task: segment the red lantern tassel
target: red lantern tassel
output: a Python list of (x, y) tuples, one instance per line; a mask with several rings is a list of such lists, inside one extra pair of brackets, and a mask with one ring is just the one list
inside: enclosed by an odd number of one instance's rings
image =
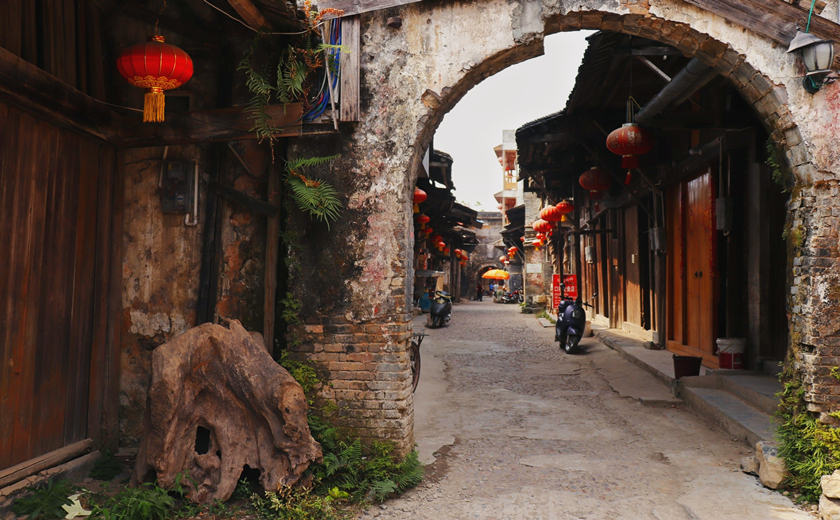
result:
[(625, 177), (624, 182), (625, 185), (629, 185), (632, 179), (632, 175), (630, 170), (628, 170)]
[(633, 155), (623, 155), (621, 163), (622, 168), (626, 169), (630, 169), (637, 168), (639, 164), (639, 158)]
[(145, 94), (144, 99), (143, 121), (146, 122), (159, 123), (164, 121), (165, 116), (165, 96), (162, 89), (157, 87), (152, 87), (151, 91)]

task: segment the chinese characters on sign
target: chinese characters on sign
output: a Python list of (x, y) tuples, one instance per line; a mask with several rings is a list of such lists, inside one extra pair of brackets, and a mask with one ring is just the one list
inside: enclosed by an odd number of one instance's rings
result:
[(564, 275), (563, 279), (564, 291), (564, 297), (570, 299), (577, 299), (578, 295), (577, 275), (571, 274), (573, 275)]

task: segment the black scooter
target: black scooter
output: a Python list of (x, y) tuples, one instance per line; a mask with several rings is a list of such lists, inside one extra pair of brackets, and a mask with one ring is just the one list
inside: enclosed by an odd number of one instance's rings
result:
[(431, 303), (430, 312), (430, 326), (433, 328), (439, 328), (449, 323), (451, 316), (452, 304), (450, 295), (443, 291), (435, 291), (435, 297)]
[(575, 352), (584, 333), (586, 321), (586, 314), (580, 300), (562, 299), (558, 308), (558, 315), (555, 327), (555, 341), (560, 342), (560, 346), (565, 352), (570, 354)]

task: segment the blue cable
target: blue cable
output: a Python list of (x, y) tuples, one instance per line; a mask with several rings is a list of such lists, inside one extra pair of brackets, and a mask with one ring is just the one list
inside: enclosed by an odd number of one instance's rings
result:
[[(326, 89), (318, 98), (312, 108), (303, 115), (303, 120), (309, 122), (321, 117), (329, 105), (330, 97), (330, 89)], [(332, 89), (337, 88), (339, 73), (340, 75), (339, 61), (341, 49), (336, 49), (334, 54), (330, 55), (325, 52), (325, 68), (332, 64), (333, 68), (336, 72), (332, 77), (331, 85)], [(333, 24), (330, 32), (329, 39), (330, 45), (341, 45), (340, 20), (336, 20)], [(324, 73), (326, 76), (326, 69)]]

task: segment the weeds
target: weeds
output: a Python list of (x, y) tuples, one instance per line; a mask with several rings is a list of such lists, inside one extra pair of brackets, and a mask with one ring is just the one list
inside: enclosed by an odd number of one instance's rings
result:
[(276, 492), (267, 491), (262, 494), (253, 493), (250, 498), (250, 506), (260, 519), (269, 520), (338, 520), (344, 517), (333, 505), (334, 498), (329, 495), (323, 496), (312, 493), (309, 489), (287, 487), (283, 487)]
[(165, 520), (173, 516), (176, 502), (166, 489), (162, 488), (156, 484), (145, 483), (135, 487), (125, 487), (117, 494), (107, 498), (100, 504), (94, 504), (90, 518), (108, 520)]
[(393, 444), (377, 441), (366, 447), (357, 439), (342, 438), (338, 430), (316, 418), (309, 423), (314, 436), (321, 444), (324, 455), (322, 463), (313, 465), (311, 471), (314, 478), (314, 490), (320, 494), (345, 493), (350, 501), (358, 503), (369, 502), (381, 502), (417, 485), (423, 479), (423, 468), (419, 461), (415, 450), (402, 459), (395, 457)]
[(820, 478), (840, 468), (840, 429), (819, 422), (816, 416), (806, 409), (804, 398), (804, 389), (799, 381), (789, 378), (784, 384), (783, 390), (779, 395), (781, 401), (777, 414), (780, 424), (777, 434), (780, 443), (779, 452), (790, 474), (786, 480), (786, 485), (801, 493), (804, 501), (816, 502), (821, 495)]
[(12, 511), (19, 516), (26, 516), (30, 520), (38, 520), (63, 519), (66, 514), (62, 506), (73, 504), (68, 496), (74, 493), (77, 489), (73, 484), (66, 480), (51, 480), (43, 485), (27, 488), (27, 495), (14, 501)]
[(544, 318), (550, 321), (552, 324), (556, 323), (556, 319), (549, 313), (544, 309), (543, 310), (535, 316), (538, 318)]

